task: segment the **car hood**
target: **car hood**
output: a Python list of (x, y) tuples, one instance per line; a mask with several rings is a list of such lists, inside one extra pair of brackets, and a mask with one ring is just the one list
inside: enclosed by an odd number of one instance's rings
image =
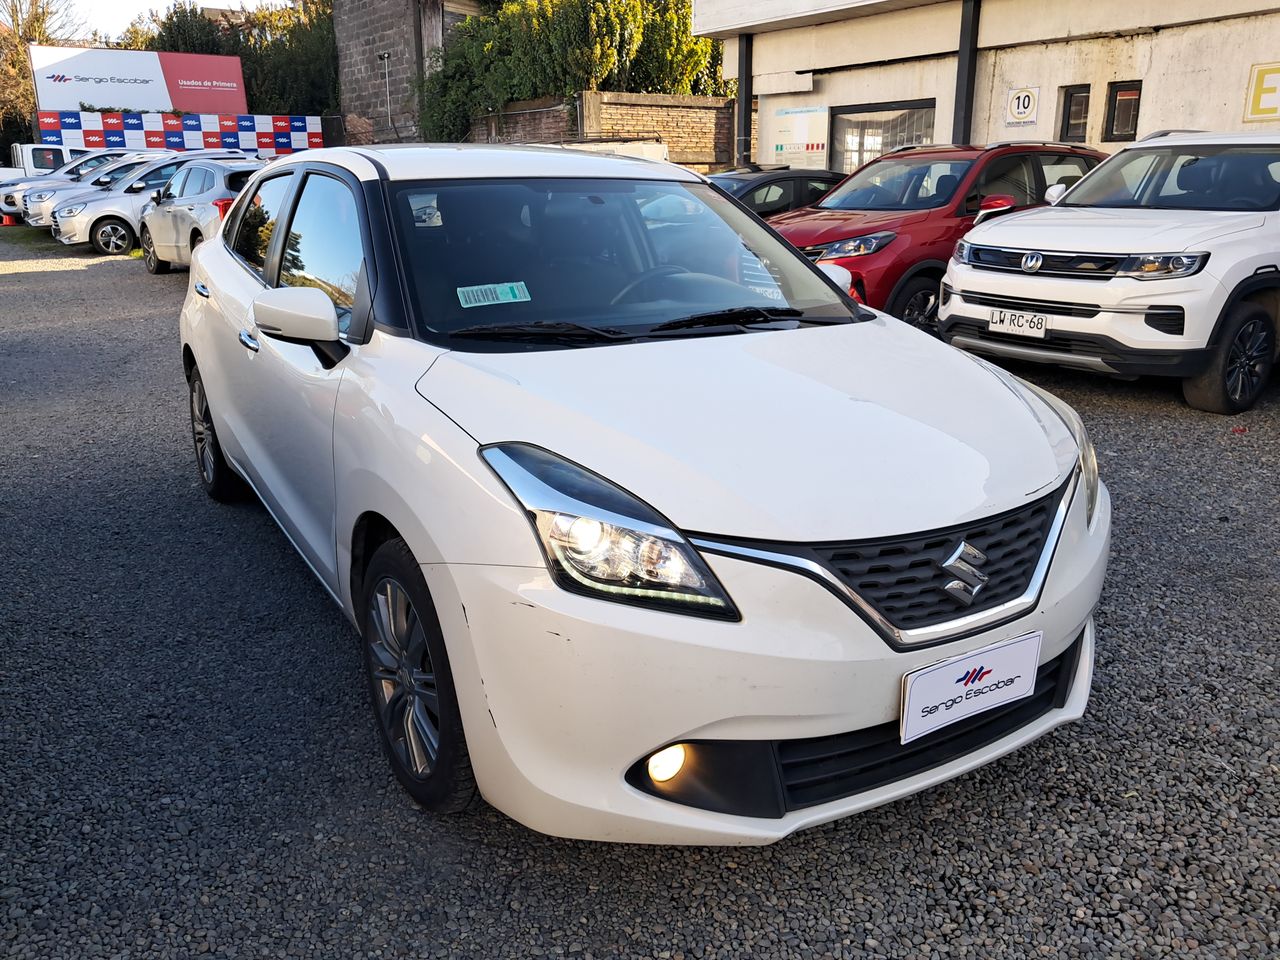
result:
[(964, 238), (972, 242), (1023, 249), (1099, 253), (1155, 253), (1191, 250), (1222, 236), (1260, 227), (1265, 223), (1263, 215), (1253, 212), (1126, 210), (1091, 207), (1059, 207), (1040, 208), (1006, 215), (975, 228)]
[(770, 218), (769, 223), (794, 245), (801, 248), (855, 237), (883, 230), (895, 230), (924, 219), (928, 216), (928, 211), (831, 210), (813, 207), (794, 211)]
[(534, 352), (443, 354), (419, 381), (417, 390), (483, 445), (506, 441), (530, 442), (590, 468), (645, 500), (683, 530), (782, 542), (866, 538), (938, 528), (1008, 510), (1042, 494), (1065, 476), (1078, 456), (1074, 438), (1051, 408), (988, 365), (886, 316), (841, 326)]
[(64, 187), (55, 189), (52, 201), (55, 205), (60, 206), (73, 201), (86, 201), (100, 198), (106, 195), (107, 190), (100, 187), (84, 187), (77, 185), (69, 185)]
[(57, 187), (76, 182), (69, 178), (45, 176), (43, 177), (25, 178), (7, 181), (0, 184), (0, 190), (7, 192), (27, 189), (37, 186), (47, 186)]

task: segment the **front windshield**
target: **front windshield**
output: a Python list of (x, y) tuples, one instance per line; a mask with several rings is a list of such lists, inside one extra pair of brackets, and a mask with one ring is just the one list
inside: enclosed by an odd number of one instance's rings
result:
[(1280, 209), (1280, 146), (1242, 146), (1196, 145), (1130, 148), (1104, 162), (1065, 196), (1059, 205), (1116, 208), (1175, 209), (1215, 211), (1251, 211)]
[(878, 159), (863, 167), (830, 192), (817, 204), (818, 208), (845, 210), (915, 210), (935, 208), (947, 203), (952, 198), (971, 164), (969, 160), (896, 157)]
[(397, 184), (393, 201), (411, 300), (422, 325), (434, 335), (484, 339), (517, 325), (523, 331), (565, 332), (630, 337), (649, 335), (659, 324), (746, 323), (797, 325), (810, 322), (847, 322), (854, 318), (850, 303), (805, 260), (734, 203), (706, 184), (631, 180), (564, 179), (461, 181)]
[[(109, 167), (91, 171), (83, 175), (83, 179), (87, 180), (95, 185), (108, 186), (115, 183), (121, 178), (136, 170), (147, 161), (142, 160), (120, 162)], [(104, 182), (100, 184), (96, 183), (100, 178)]]

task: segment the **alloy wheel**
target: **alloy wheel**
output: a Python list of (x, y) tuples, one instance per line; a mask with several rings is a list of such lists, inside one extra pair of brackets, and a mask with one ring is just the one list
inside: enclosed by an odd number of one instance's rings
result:
[(216, 465), (214, 447), (215, 440), (214, 429), (202, 382), (196, 378), (191, 385), (191, 420), (193, 437), (199, 468), (206, 484), (214, 484)]
[(377, 712), (397, 760), (406, 773), (419, 780), (428, 777), (436, 767), (440, 746), (440, 706), (436, 675), (432, 666), (423, 625), (404, 586), (389, 576), (379, 581), (373, 595), (372, 628), (367, 639)]
[(1260, 317), (1245, 323), (1237, 333), (1230, 347), (1226, 368), (1226, 385), (1228, 394), (1235, 403), (1246, 402), (1256, 395), (1263, 385), (1272, 351), (1270, 331), (1267, 325)]
[(937, 295), (930, 291), (922, 290), (910, 297), (904, 307), (902, 319), (911, 325), (925, 329), (931, 329), (936, 320), (937, 310)]
[(115, 223), (108, 223), (99, 228), (98, 235), (99, 241), (104, 250), (112, 254), (124, 253), (127, 241), (127, 233), (123, 226)]
[(150, 271), (154, 272), (156, 265), (156, 258), (153, 241), (149, 232), (144, 230), (141, 236), (141, 243), (144, 261), (147, 267)]

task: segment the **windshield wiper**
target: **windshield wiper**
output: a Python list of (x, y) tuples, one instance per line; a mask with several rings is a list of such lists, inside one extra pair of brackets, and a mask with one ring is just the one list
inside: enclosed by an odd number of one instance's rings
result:
[(646, 330), (646, 334), (660, 333), (685, 329), (720, 327), (751, 329), (749, 325), (784, 320), (797, 320), (803, 324), (828, 325), (854, 322), (854, 317), (805, 317), (804, 311), (796, 308), (785, 307), (742, 306), (679, 318), (659, 324)]
[(479, 324), (445, 332), (450, 337), (460, 337), (472, 339), (513, 340), (577, 340), (608, 341), (632, 338), (633, 334), (609, 327), (594, 327), (568, 321), (533, 321), (524, 323), (502, 324)]

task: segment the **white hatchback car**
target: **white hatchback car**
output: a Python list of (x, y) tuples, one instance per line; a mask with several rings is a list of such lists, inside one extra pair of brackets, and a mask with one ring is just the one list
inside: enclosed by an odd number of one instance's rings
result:
[(561, 836), (643, 842), (760, 843), (910, 794), (984, 764), (1083, 714), (1094, 668), (1093, 618), (1108, 555), (1111, 505), (1080, 417), (1060, 401), (889, 317), (865, 310), (741, 205), (678, 166), (553, 149), (441, 146), (312, 150), (268, 165), (243, 190), (218, 236), (196, 248), (180, 327), (195, 450), (204, 488), (221, 501), (247, 481), (361, 635), (375, 719), (394, 774), (417, 801), (438, 812), (465, 808), (477, 794), (532, 828)]
[(1153, 375), (1181, 378), (1186, 401), (1199, 409), (1232, 415), (1250, 408), (1264, 391), (1280, 349), (1280, 136), (1274, 134), (1188, 134), (1161, 136), (1136, 143), (1104, 162), (1069, 190), (1054, 186), (1047, 194), (1053, 205), (1005, 215), (974, 228), (958, 245), (941, 288), (938, 332), (954, 345), (988, 355), (1046, 363), (1122, 376)]

